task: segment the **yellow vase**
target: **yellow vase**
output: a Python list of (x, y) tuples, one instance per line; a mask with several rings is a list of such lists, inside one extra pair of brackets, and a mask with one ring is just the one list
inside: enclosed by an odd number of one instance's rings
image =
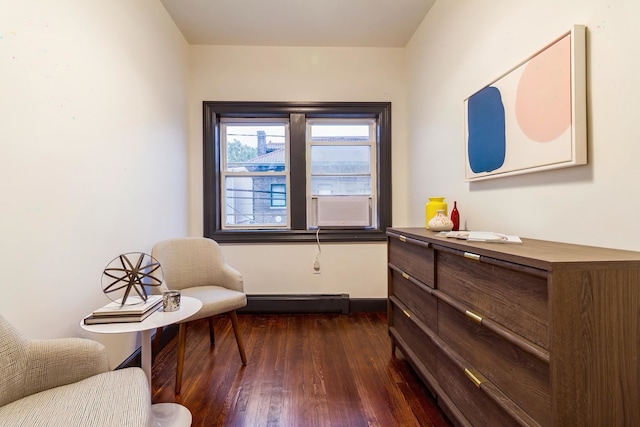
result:
[(443, 210), (445, 216), (448, 216), (448, 206), (446, 202), (444, 202), (444, 197), (430, 197), (428, 202), (425, 207), (426, 211), (426, 228), (429, 229), (429, 221), (436, 215), (438, 210)]

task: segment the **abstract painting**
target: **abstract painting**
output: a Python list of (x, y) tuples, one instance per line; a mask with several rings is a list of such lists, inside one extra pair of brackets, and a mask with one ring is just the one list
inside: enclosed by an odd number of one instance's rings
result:
[(464, 100), (465, 122), (465, 180), (472, 181), (587, 164), (586, 107), (586, 55), (585, 26), (575, 24), (571, 31), (563, 35), (491, 83)]

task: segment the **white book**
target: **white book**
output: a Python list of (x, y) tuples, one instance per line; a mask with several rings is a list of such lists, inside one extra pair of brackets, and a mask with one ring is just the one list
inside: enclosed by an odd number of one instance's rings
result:
[(157, 304), (157, 305), (148, 310), (144, 313), (138, 314), (124, 314), (120, 315), (114, 314), (100, 314), (96, 315), (92, 314), (84, 319), (84, 323), (88, 325), (97, 324), (119, 323), (123, 323), (140, 322), (148, 317), (156, 311), (160, 309), (161, 304)]
[(162, 295), (149, 295), (146, 301), (137, 296), (129, 296), (124, 305), (121, 304), (121, 300), (114, 301), (94, 311), (92, 316), (112, 316), (116, 315), (123, 316), (129, 315), (136, 316), (146, 313), (148, 311), (158, 307), (162, 302)]
[(482, 231), (450, 231), (448, 232), (441, 232), (439, 235), (450, 238), (462, 239), (463, 240), (481, 242), (504, 243), (511, 243), (522, 244), (522, 241), (518, 235), (508, 235), (499, 233)]

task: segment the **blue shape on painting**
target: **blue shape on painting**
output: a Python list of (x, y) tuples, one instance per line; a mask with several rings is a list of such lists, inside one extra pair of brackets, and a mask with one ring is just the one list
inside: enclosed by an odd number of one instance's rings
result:
[(505, 113), (500, 92), (496, 87), (486, 87), (470, 97), (467, 104), (468, 112), (468, 134), (467, 153), (471, 170), (475, 173), (490, 172), (499, 168), (504, 164), (506, 148), (505, 121)]

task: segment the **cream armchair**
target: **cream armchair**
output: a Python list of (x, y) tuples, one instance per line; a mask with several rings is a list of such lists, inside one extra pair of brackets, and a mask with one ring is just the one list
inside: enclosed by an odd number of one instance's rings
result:
[[(242, 363), (246, 365), (247, 361), (235, 310), (246, 306), (247, 302), (241, 274), (225, 262), (219, 245), (213, 239), (198, 237), (188, 237), (171, 239), (156, 243), (152, 249), (152, 256), (161, 264), (165, 282), (159, 288), (153, 287), (154, 293), (169, 290), (180, 290), (181, 294), (199, 299), (203, 305), (199, 311), (179, 324), (175, 393), (180, 394), (186, 341), (186, 323), (195, 320), (207, 318), (211, 345), (215, 345), (215, 340), (212, 315), (229, 313)], [(162, 330), (160, 327), (156, 334), (156, 340), (160, 339)]]
[(131, 368), (109, 371), (106, 349), (102, 344), (86, 339), (76, 338), (37, 340), (27, 338), (0, 315), (0, 426), (148, 426), (151, 421), (151, 397), (147, 378), (141, 368)]

